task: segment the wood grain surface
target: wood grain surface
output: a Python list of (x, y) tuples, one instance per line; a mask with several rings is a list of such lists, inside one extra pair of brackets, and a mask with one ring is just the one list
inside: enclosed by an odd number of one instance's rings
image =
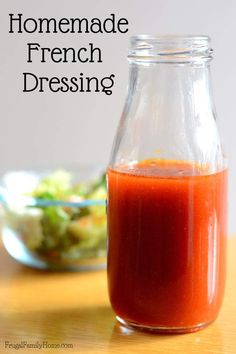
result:
[[(82, 273), (56, 273), (34, 270), (23, 266), (12, 260), (1, 245), (0, 250), (0, 353), (87, 353), (105, 353), (124, 354), (128, 353), (187, 354), (236, 354), (236, 239), (231, 238), (228, 243), (228, 254), (227, 287), (223, 307), (217, 320), (206, 329), (192, 334), (180, 335), (155, 335), (134, 331), (123, 327), (116, 322), (113, 312), (110, 307), (107, 293), (106, 272), (102, 271)], [(41, 344), (45, 348), (25, 348), (15, 349), (18, 345), (27, 345), (34, 346)], [(52, 346), (60, 346), (60, 348), (52, 348)]]

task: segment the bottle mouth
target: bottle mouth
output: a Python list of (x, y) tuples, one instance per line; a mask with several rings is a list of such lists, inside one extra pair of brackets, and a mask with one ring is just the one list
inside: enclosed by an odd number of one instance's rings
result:
[(180, 63), (184, 63), (204, 61), (208, 61), (212, 59), (213, 50), (209, 47), (210, 37), (205, 35), (162, 35), (158, 36), (146, 35), (131, 36), (130, 43), (130, 47), (128, 53), (128, 59), (131, 61), (160, 62), (169, 63), (175, 62)]

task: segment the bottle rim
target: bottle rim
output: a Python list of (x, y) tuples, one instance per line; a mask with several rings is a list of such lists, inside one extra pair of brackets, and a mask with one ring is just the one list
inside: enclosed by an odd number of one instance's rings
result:
[(128, 58), (130, 61), (159, 62), (171, 63), (172, 62), (183, 63), (208, 61), (212, 59), (212, 55), (213, 51), (209, 45), (211, 38), (206, 35), (138, 35), (130, 37), (130, 45), (128, 53)]

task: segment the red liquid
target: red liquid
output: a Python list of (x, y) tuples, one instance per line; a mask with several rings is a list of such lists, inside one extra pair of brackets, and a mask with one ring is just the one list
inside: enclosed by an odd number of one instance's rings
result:
[[(184, 332), (191, 331), (207, 324), (215, 319), (221, 306), (224, 291), (225, 277), (226, 220), (227, 170), (218, 173), (207, 175), (200, 175), (204, 171), (199, 169), (193, 173), (198, 175), (190, 176), (193, 166), (170, 161), (153, 165), (148, 161), (131, 167), (121, 166), (118, 171), (108, 169), (108, 279), (110, 300), (115, 313), (122, 319), (132, 324), (162, 328), (180, 328)], [(181, 170), (182, 175), (175, 176)]]

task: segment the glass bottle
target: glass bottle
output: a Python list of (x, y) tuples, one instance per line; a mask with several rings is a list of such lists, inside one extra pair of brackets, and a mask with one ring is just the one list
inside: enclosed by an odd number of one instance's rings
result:
[(210, 77), (210, 61), (212, 57), (212, 51), (209, 47), (209, 36), (142, 36), (131, 37), (131, 43), (128, 56), (130, 71), (128, 94), (113, 146), (111, 157), (107, 172), (108, 188), (108, 284), (110, 301), (119, 322), (126, 325), (159, 332), (182, 333), (195, 331), (208, 325), (216, 318), (222, 302), (225, 280), (225, 257), (227, 226), (227, 165), (221, 144), (215, 117), (215, 109), (213, 104)]

